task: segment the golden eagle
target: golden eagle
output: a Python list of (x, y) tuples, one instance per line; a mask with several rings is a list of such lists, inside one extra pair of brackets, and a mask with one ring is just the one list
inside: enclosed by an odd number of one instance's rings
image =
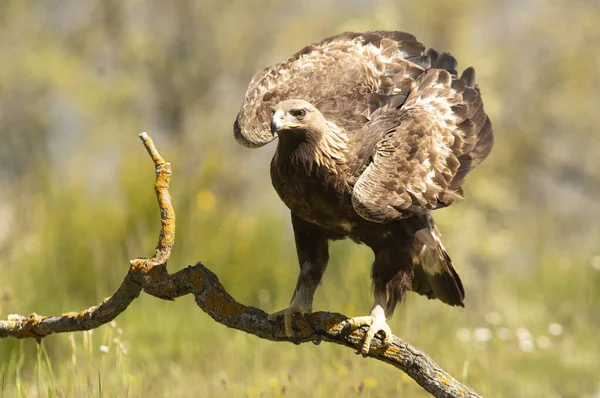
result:
[(234, 124), (234, 135), (241, 145), (259, 147), (279, 138), (270, 169), (273, 187), (290, 210), (300, 268), (298, 280), (289, 308), (272, 315), (284, 315), (286, 334), (293, 338), (292, 318), (298, 312), (310, 321), (313, 296), (328, 264), (328, 241), (347, 238), (368, 245), (374, 252), (372, 271), (374, 302), (370, 315), (349, 319), (349, 327), (370, 326), (361, 350), (366, 354), (376, 332), (384, 331), (386, 344), (391, 341), (391, 332), (386, 320), (409, 289), (454, 306), (463, 306), (464, 288), (443, 245), (430, 211), (445, 207), (462, 198), (462, 185), (467, 174), (487, 157), (494, 145), (491, 122), (484, 111), (473, 68), (469, 67), (458, 77), (456, 59), (449, 54), (428, 50), (410, 34), (392, 31), (375, 31), (364, 33), (347, 32), (305, 47), (286, 61), (258, 71), (251, 80), (243, 104)]

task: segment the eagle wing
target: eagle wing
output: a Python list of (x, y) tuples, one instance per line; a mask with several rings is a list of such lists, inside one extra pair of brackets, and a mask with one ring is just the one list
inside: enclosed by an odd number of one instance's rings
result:
[(261, 147), (274, 139), (270, 131), (271, 110), (278, 102), (289, 99), (300, 99), (312, 103), (329, 120), (347, 131), (360, 129), (369, 121), (372, 113), (381, 108), (400, 106), (406, 99), (418, 76), (430, 67), (437, 56), (433, 49), (425, 53), (425, 47), (409, 34), (401, 32), (376, 31), (365, 33), (348, 32), (331, 37), (305, 47), (286, 61), (260, 70), (252, 78), (234, 125), (234, 135), (240, 143), (249, 147)]
[(447, 206), (462, 197), (462, 184), (467, 173), (487, 157), (493, 147), (493, 135), (490, 120), (484, 112), (479, 90), (474, 83), (474, 70), (468, 67), (459, 79), (455, 72), (456, 61), (448, 54), (443, 54), (436, 60), (436, 65), (417, 78), (414, 88), (400, 109), (380, 108), (362, 130), (365, 137), (382, 137), (375, 146), (371, 161), (354, 185), (352, 199), (355, 210), (363, 217), (371, 221), (383, 223), (429, 212), (434, 209)]

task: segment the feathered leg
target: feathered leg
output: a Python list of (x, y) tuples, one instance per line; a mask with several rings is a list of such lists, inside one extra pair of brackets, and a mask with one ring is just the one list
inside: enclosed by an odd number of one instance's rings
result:
[(270, 315), (268, 318), (272, 320), (283, 314), (286, 334), (290, 339), (295, 336), (292, 323), (294, 315), (298, 313), (302, 315), (307, 322), (314, 328), (310, 315), (312, 311), (312, 303), (316, 289), (320, 282), (327, 265), (329, 257), (328, 250), (328, 239), (324, 234), (321, 228), (305, 221), (292, 214), (292, 222), (300, 268), (298, 279), (295, 290), (288, 308)]
[(366, 356), (370, 349), (372, 340), (377, 333), (381, 331), (385, 334), (384, 342), (386, 345), (392, 343), (392, 333), (386, 319), (392, 316), (397, 303), (403, 299), (406, 291), (410, 289), (412, 277), (412, 268), (411, 259), (409, 253), (399, 252), (390, 257), (390, 252), (385, 250), (376, 251), (375, 259), (372, 269), (372, 277), (374, 293), (374, 303), (370, 315), (366, 316), (352, 318), (348, 320), (348, 325), (351, 330), (364, 326), (370, 326), (365, 336), (361, 350), (362, 354)]

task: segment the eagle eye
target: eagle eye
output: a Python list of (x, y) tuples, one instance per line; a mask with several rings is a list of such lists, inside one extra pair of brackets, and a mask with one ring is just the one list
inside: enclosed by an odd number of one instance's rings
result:
[(289, 113), (297, 119), (300, 120), (304, 119), (304, 118), (306, 114), (306, 110), (302, 109), (294, 109), (289, 111)]

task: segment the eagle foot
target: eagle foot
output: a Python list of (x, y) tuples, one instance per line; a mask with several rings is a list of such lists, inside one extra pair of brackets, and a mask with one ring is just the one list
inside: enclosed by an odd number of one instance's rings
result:
[(312, 318), (312, 308), (296, 303), (292, 303), (290, 307), (269, 315), (267, 320), (272, 321), (277, 320), (280, 316), (284, 316), (284, 327), (286, 336), (293, 342), (296, 344), (301, 344), (298, 339), (297, 332), (294, 327), (294, 317), (296, 314), (300, 314), (314, 334), (316, 338), (312, 341), (316, 345), (321, 343), (320, 333), (315, 324)]
[(378, 348), (385, 349), (393, 342), (391, 329), (387, 323), (384, 316), (370, 315), (366, 316), (356, 317), (348, 319), (346, 324), (344, 327), (344, 333), (348, 334), (352, 331), (364, 326), (368, 326), (369, 328), (364, 337), (361, 349), (355, 353), (358, 354), (362, 354), (364, 358), (367, 356), (370, 350), (373, 339), (377, 333), (382, 332), (384, 335), (382, 339), (384, 343)]

